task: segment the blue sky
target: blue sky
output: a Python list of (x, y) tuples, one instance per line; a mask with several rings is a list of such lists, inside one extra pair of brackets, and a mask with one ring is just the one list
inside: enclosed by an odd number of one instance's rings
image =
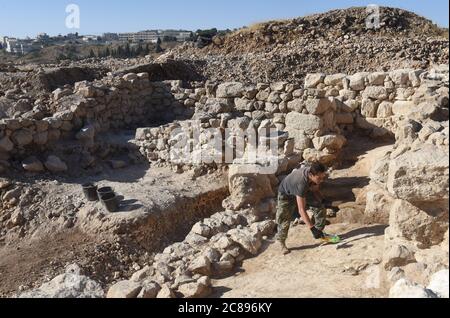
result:
[[(34, 37), (37, 33), (45, 32), (51, 35), (72, 33), (77, 31), (81, 34), (101, 34), (105, 32), (133, 32), (148, 29), (158, 29), (179, 28), (191, 30), (216, 27), (220, 29), (237, 28), (257, 22), (275, 19), (298, 17), (313, 13), (324, 12), (332, 9), (375, 4), (386, 6), (398, 7), (412, 11), (424, 16), (441, 26), (448, 27), (449, 15), (448, 17), (449, 4), (448, 0), (434, 0), (430, 1), (416, 0), (365, 1), (347, 0), (243, 0), (135, 0), (122, 1), (116, 0), (0, 0), (0, 35), (5, 35), (22, 37), (27, 36)], [(65, 22), (67, 14), (65, 10), (66, 6), (72, 3), (79, 5), (81, 13), (80, 30), (66, 29)]]

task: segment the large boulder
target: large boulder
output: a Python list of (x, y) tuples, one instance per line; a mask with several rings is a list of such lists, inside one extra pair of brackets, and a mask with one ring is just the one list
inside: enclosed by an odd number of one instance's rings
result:
[(365, 89), (365, 81), (369, 73), (361, 72), (362, 73), (357, 73), (353, 75), (348, 77), (349, 81), (349, 86), (352, 90), (357, 91), (361, 91)]
[(27, 158), (22, 162), (22, 166), (24, 170), (31, 172), (35, 172), (35, 173), (44, 171), (45, 170), (44, 166), (41, 161), (37, 158), (33, 156)]
[(388, 191), (399, 198), (412, 202), (423, 202), (444, 201), (448, 202), (449, 196), (449, 154), (447, 150), (431, 145), (426, 144), (414, 151), (408, 151), (390, 161), (387, 182)]
[(21, 129), (14, 132), (13, 131), (12, 138), (13, 142), (20, 147), (22, 147), (28, 145), (33, 142), (33, 135), (31, 132), (31, 131), (25, 129)]
[(54, 172), (54, 173), (67, 171), (68, 169), (67, 165), (59, 158), (56, 156), (49, 156), (46, 161), (45, 164), (45, 166), (49, 171)]
[(314, 148), (320, 151), (326, 148), (330, 151), (328, 152), (334, 152), (338, 151), (345, 145), (347, 141), (345, 137), (341, 135), (333, 134), (331, 135), (326, 135), (321, 137), (317, 137), (313, 139)]
[(10, 152), (14, 147), (14, 145), (8, 136), (4, 136), (6, 137), (0, 138), (0, 152)]
[(323, 164), (329, 166), (333, 165), (337, 158), (337, 154), (335, 153), (328, 153), (330, 152), (324, 150), (322, 151), (314, 149), (308, 148), (310, 149), (306, 149), (303, 153), (303, 157), (305, 161), (310, 162), (318, 162)]
[(432, 291), (425, 288), (406, 279), (399, 279), (390, 290), (389, 294), (389, 298), (438, 298)]
[(79, 273), (79, 269), (77, 266), (71, 265), (64, 274), (58, 276), (49, 282), (44, 284), (38, 288), (21, 294), (19, 298), (104, 298), (104, 291), (98, 283)]
[(395, 199), (385, 191), (381, 189), (372, 189), (367, 192), (366, 197), (366, 205), (364, 213), (364, 220), (366, 223), (389, 224), (389, 220), (391, 207)]
[(204, 298), (210, 295), (212, 291), (210, 278), (206, 277), (202, 277), (195, 282), (192, 282), (184, 284), (183, 284), (178, 287), (178, 291), (182, 294), (184, 298)]
[(261, 233), (248, 228), (242, 229), (233, 229), (226, 233), (230, 236), (231, 240), (238, 244), (246, 251), (252, 255), (257, 255), (262, 245), (262, 240)]
[(411, 101), (396, 101), (392, 106), (392, 113), (395, 115), (406, 115), (414, 111), (417, 105), (413, 102)]
[(307, 74), (305, 78), (305, 82), (304, 87), (307, 88), (314, 88), (319, 84), (323, 82), (326, 77), (326, 75), (322, 73), (316, 73), (312, 74)]
[(361, 115), (367, 118), (375, 118), (377, 115), (378, 108), (378, 104), (373, 100), (365, 98), (365, 99), (362, 100), (361, 107)]
[(121, 281), (110, 287), (107, 294), (107, 298), (137, 298), (142, 288), (140, 284), (133, 281)]
[(368, 86), (364, 91), (362, 94), (363, 98), (369, 98), (379, 100), (384, 100), (388, 98), (388, 93), (386, 89), (382, 86)]
[(319, 130), (323, 128), (323, 121), (321, 117), (309, 114), (303, 114), (296, 112), (291, 112), (286, 116), (285, 123), (286, 127), (286, 131), (297, 130), (305, 131), (304, 132), (309, 135), (313, 135)]
[(294, 149), (300, 151), (310, 148), (313, 146), (312, 141), (312, 139), (306, 135), (304, 131), (295, 129), (288, 129), (289, 137), (293, 139)]
[(429, 284), (426, 289), (432, 290), (438, 297), (443, 298), (449, 298), (449, 270), (447, 269), (448, 270), (443, 270), (436, 273), (432, 276)]
[(198, 257), (191, 263), (188, 270), (195, 274), (199, 274), (207, 276), (211, 276), (211, 261), (205, 256), (203, 255)]
[(161, 288), (158, 283), (152, 281), (144, 282), (141, 290), (137, 298), (144, 298), (151, 299), (156, 298), (161, 289)]
[(305, 102), (301, 99), (295, 99), (293, 100), (288, 102), (287, 105), (287, 109), (290, 111), (294, 111), (300, 113), (302, 112), (305, 105)]
[(162, 285), (161, 288), (161, 289), (158, 293), (156, 298), (168, 299), (171, 298), (176, 298), (176, 297), (173, 291), (170, 287), (166, 285)]
[(390, 229), (393, 233), (409, 240), (420, 242), (422, 248), (426, 248), (441, 243), (448, 228), (448, 211), (442, 210), (438, 213), (428, 213), (418, 208), (407, 201), (399, 199), (394, 202), (391, 209), (389, 223), (391, 228)]
[(305, 103), (306, 108), (309, 114), (316, 115), (320, 115), (324, 113), (329, 109), (330, 109), (332, 103), (331, 102), (328, 98), (321, 98), (319, 99), (308, 99)]
[(223, 206), (228, 209), (236, 211), (244, 208), (257, 206), (265, 199), (275, 195), (272, 189), (269, 175), (257, 173), (253, 173), (249, 169), (249, 165), (231, 165), (229, 171), (228, 179), (229, 183), (230, 197), (224, 200)]
[(201, 106), (201, 108), (196, 109), (196, 112), (194, 116), (194, 119), (199, 119), (211, 117), (211, 118), (217, 115), (222, 113), (226, 113), (232, 111), (233, 107), (233, 103), (228, 100), (229, 99), (219, 98), (209, 98), (205, 104), (205, 105)]
[(343, 85), (343, 81), (346, 76), (346, 74), (340, 73), (337, 74), (327, 75), (324, 80), (325, 85), (330, 86), (341, 86)]
[(402, 86), (407, 84), (409, 80), (409, 75), (411, 71), (412, 70), (406, 69), (397, 69), (399, 70), (394, 70), (389, 73), (389, 76), (394, 83), (395, 84), (399, 86)]
[(216, 97), (221, 98), (235, 98), (240, 97), (243, 95), (244, 91), (244, 86), (242, 83), (236, 82), (228, 82), (226, 83), (221, 84), (217, 87), (216, 96)]
[(369, 74), (367, 78), (370, 85), (378, 85), (376, 86), (384, 85), (385, 80), (387, 76), (387, 73), (383, 72), (375, 72), (370, 74)]

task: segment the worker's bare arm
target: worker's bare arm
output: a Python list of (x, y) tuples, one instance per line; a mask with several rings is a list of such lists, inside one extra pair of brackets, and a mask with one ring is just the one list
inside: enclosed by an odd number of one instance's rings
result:
[(297, 197), (297, 203), (299, 212), (302, 219), (309, 228), (312, 228), (313, 226), (313, 225), (306, 211), (306, 199), (302, 197), (298, 196)]

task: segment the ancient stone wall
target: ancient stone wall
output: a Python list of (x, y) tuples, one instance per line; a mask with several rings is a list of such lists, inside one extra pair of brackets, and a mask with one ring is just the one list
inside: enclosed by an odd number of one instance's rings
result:
[[(66, 87), (55, 90), (50, 108), (54, 110), (53, 117), (31, 119), (27, 118), (4, 119), (0, 121), (0, 158), (4, 167), (10, 157), (20, 158), (46, 150), (52, 149), (52, 145), (61, 140), (94, 140), (97, 134), (113, 129), (135, 129), (139, 127), (157, 127), (161, 124), (174, 123), (159, 128), (140, 130), (137, 135), (141, 152), (151, 161), (167, 162), (170, 149), (170, 132), (184, 124), (173, 121), (198, 120), (202, 129), (217, 128), (270, 128), (289, 133), (289, 138), (283, 141), (285, 147), (284, 156), (296, 155), (308, 160), (318, 160), (327, 164), (334, 162), (346, 139), (341, 136), (350, 133), (356, 128), (366, 129), (374, 138), (391, 136), (396, 132), (398, 119), (414, 110), (435, 118), (448, 116), (448, 108), (442, 107), (448, 100), (448, 88), (439, 88), (437, 93), (428, 85), (422, 85), (423, 79), (440, 77), (434, 70), (428, 72), (420, 70), (397, 70), (390, 72), (360, 73), (349, 76), (342, 74), (309, 74), (303, 86), (284, 82), (249, 85), (235, 82), (225, 83), (169, 81), (161, 82), (150, 82), (148, 73), (117, 75), (110, 74), (101, 80), (75, 83), (73, 88)], [(431, 105), (426, 96), (436, 95)]]
[[(317, 160), (326, 164), (331, 164), (336, 161), (339, 151), (346, 143), (345, 135), (351, 134), (355, 129), (363, 130), (373, 138), (388, 138), (393, 140), (398, 129), (398, 122), (408, 114), (414, 113), (416, 117), (428, 117), (440, 120), (448, 115), (448, 87), (434, 87), (428, 80), (438, 80), (442, 75), (434, 70), (428, 71), (420, 70), (402, 69), (389, 72), (361, 73), (348, 76), (344, 74), (309, 74), (306, 78), (304, 86), (282, 82), (267, 84), (246, 85), (236, 82), (217, 84), (207, 82), (204, 88), (199, 88), (192, 95), (175, 91), (175, 98), (185, 105), (196, 107), (193, 119), (198, 121), (202, 131), (212, 128), (259, 129), (269, 127), (289, 134), (283, 141), (284, 156), (296, 155), (310, 161)], [(173, 123), (162, 127), (138, 129), (136, 138), (143, 154), (152, 162), (160, 163), (170, 161), (170, 153), (175, 142), (173, 132), (187, 126), (194, 126), (193, 121)]]
[(82, 143), (86, 141), (93, 141), (96, 135), (114, 129), (134, 129), (141, 126), (157, 125), (179, 119), (190, 118), (194, 112), (193, 108), (187, 107), (179, 103), (171, 92), (172, 88), (177, 82), (150, 82), (147, 73), (135, 74), (131, 73), (121, 77), (106, 77), (99, 81), (89, 82), (85, 81), (76, 83), (73, 88), (59, 88), (53, 92), (53, 101), (50, 108), (54, 109), (54, 116), (39, 119), (27, 118), (1, 119), (0, 124), (0, 159), (5, 162), (11, 157), (19, 158), (32, 154), (38, 154), (44, 150), (51, 149), (60, 140), (78, 140)]

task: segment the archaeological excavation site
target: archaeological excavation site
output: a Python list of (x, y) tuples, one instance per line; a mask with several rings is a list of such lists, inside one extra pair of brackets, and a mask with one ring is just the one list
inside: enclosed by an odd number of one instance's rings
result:
[[(365, 28), (365, 8), (350, 8), (288, 20), (267, 22), (214, 37), (212, 43), (201, 48), (187, 41), (156, 56), (123, 59), (108, 57), (44, 64), (0, 63), (0, 297), (10, 298), (449, 298), (449, 41), (431, 21), (404, 10), (383, 7), (382, 28), (374, 30)], [(328, 203), (326, 233), (340, 236), (337, 245), (316, 240), (300, 216), (294, 217), (286, 244), (291, 253), (283, 256), (277, 245), (277, 200), (280, 183), (297, 168), (317, 162), (327, 167), (329, 175), (320, 188)], [(255, 131), (256, 147), (251, 141)]]

